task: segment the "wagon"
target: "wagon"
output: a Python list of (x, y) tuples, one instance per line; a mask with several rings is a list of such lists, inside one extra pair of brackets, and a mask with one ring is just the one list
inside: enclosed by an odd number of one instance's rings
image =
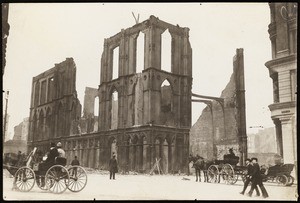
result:
[(221, 179), (227, 184), (235, 184), (237, 181), (239, 176), (241, 179), (245, 179), (245, 175), (247, 171), (247, 167), (245, 166), (237, 166), (238, 160), (239, 162), (239, 157), (235, 156), (233, 157), (227, 156), (229, 155), (224, 155), (224, 160), (216, 160), (208, 167), (207, 171), (208, 181), (214, 183), (220, 183)]
[(261, 172), (263, 181), (265, 182), (267, 181), (272, 182), (276, 182), (281, 185), (287, 186), (291, 186), (294, 182), (294, 178), (295, 177), (291, 176), (291, 171), (293, 170), (294, 166), (294, 164), (278, 164), (280, 165), (269, 166), (271, 167), (263, 166), (261, 168)]
[(40, 189), (49, 191), (49, 192), (58, 194), (62, 193), (68, 189), (73, 192), (78, 192), (84, 189), (87, 183), (87, 174), (84, 168), (80, 166), (73, 166), (67, 167), (65, 166), (66, 160), (65, 158), (56, 158), (55, 164), (45, 171), (40, 168), (41, 163), (35, 162), (35, 153), (37, 148), (34, 148), (32, 152), (28, 156), (25, 165), (21, 166), (12, 166), (6, 167), (10, 173), (14, 176), (14, 180), (13, 187), (19, 191), (24, 192), (29, 192), (34, 186), (36, 182)]

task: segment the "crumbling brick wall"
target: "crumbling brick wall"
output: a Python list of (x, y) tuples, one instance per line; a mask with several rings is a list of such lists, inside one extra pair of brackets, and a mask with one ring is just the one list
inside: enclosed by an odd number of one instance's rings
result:
[(233, 148), (234, 153), (241, 158), (240, 161), (242, 161), (247, 153), (247, 149), (245, 146), (246, 131), (245, 108), (244, 79), (243, 49), (237, 49), (237, 53), (233, 61), (233, 72), (229, 82), (219, 97), (224, 98), (224, 112), (221, 104), (216, 101), (212, 101), (211, 107), (207, 106), (203, 111), (201, 115), (191, 129), (190, 134), (190, 152), (193, 154), (199, 154), (199, 155), (209, 159), (223, 159), (224, 154), (228, 153), (229, 148)]

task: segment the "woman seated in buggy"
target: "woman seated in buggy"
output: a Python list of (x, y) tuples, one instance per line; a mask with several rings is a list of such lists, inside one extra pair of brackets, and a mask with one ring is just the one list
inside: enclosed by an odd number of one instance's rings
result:
[[(46, 159), (38, 164), (38, 168), (36, 171), (36, 175), (40, 177), (41, 178), (37, 178), (37, 184), (44, 188), (45, 185), (45, 175), (48, 169), (55, 165), (60, 165), (65, 166), (66, 164), (66, 158), (64, 157), (60, 157), (60, 154), (58, 150), (55, 145), (55, 143), (51, 142), (50, 145), (50, 151), (49, 151)], [(60, 148), (61, 146), (60, 141), (58, 144)], [(41, 183), (40, 181), (41, 179)]]

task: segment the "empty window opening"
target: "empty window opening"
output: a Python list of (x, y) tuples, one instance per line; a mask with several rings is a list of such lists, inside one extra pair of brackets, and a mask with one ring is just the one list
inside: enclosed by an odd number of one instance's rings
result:
[(162, 34), (161, 39), (161, 70), (168, 71), (166, 72), (171, 72), (171, 45), (172, 39), (168, 29)]
[(43, 82), (42, 80), (41, 87), (41, 96), (40, 103), (43, 104), (46, 102), (46, 80), (44, 80)]
[(48, 101), (52, 101), (53, 100), (54, 86), (54, 79), (55, 78), (51, 77), (48, 82), (48, 92), (47, 99)]
[(112, 66), (113, 64), (112, 75), (112, 79), (115, 79), (119, 77), (119, 47), (116, 47), (113, 51), (113, 62)]
[(168, 80), (166, 80), (162, 83), (161, 88), (161, 111), (166, 113), (167, 112), (171, 112), (172, 108), (171, 104), (172, 98), (172, 92), (170, 82), (169, 84)]
[(136, 58), (136, 73), (141, 73), (144, 69), (144, 50), (145, 38), (145, 34), (141, 32), (140, 31), (138, 38), (137, 38), (136, 55), (137, 53)]
[(99, 113), (99, 97), (97, 97), (99, 96), (95, 97), (94, 104), (94, 116), (97, 117), (98, 117)]
[(112, 93), (111, 104), (111, 129), (117, 129), (118, 123), (118, 93), (116, 90)]

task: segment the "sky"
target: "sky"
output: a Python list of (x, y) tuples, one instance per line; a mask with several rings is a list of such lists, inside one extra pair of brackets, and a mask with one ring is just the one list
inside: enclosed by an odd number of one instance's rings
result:
[[(60, 3), (11, 3), (9, 7), (9, 21), (10, 27), (7, 45), (5, 72), (3, 78), (3, 90), (10, 90), (8, 105), (9, 122), (7, 131), (13, 136), (13, 127), (22, 122), (24, 118), (29, 117), (29, 113), (32, 78), (49, 69), (54, 67), (55, 63), (60, 63), (70, 56), (74, 59), (77, 69), (76, 89), (80, 101), (83, 106), (85, 87), (97, 88), (100, 83), (100, 61), (103, 48), (104, 39), (112, 36), (124, 29), (133, 26), (135, 22), (132, 12), (139, 16), (139, 22), (146, 20), (153, 15), (166, 22), (190, 29), (190, 41), (193, 52), (193, 81), (192, 92), (198, 94), (219, 97), (228, 82), (233, 71), (233, 59), (237, 48), (244, 48), (246, 114), (247, 132), (252, 133), (259, 130), (251, 126), (261, 126), (265, 128), (274, 126), (268, 106), (273, 102), (272, 83), (268, 70), (264, 64), (271, 59), (271, 43), (269, 39), (268, 28), (270, 21), (270, 11), (267, 3), (150, 3), (72, 3), (65, 4)], [(192, 125), (196, 122), (206, 105), (199, 103), (192, 103)], [(164, 56), (169, 54), (163, 52)]]

